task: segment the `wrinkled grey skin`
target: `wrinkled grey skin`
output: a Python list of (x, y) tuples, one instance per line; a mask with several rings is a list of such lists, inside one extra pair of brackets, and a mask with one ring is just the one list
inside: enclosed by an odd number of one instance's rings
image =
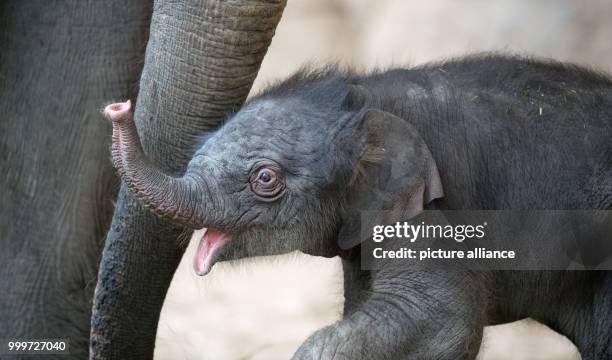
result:
[[(135, 111), (135, 121), (142, 139), (142, 145), (152, 160), (169, 173), (183, 173), (201, 135), (216, 128), (226, 114), (242, 105), (247, 96), (285, 6), (285, 0), (197, 0), (171, 1), (155, 0), (144, 64)], [(175, 270), (184, 251), (183, 243), (191, 236), (191, 229), (177, 226), (155, 216), (137, 201), (135, 196), (123, 184), (118, 196), (117, 204), (102, 256), (94, 300), (91, 324), (90, 359), (152, 359), (159, 316), (165, 295)]]
[[(480, 346), (483, 326), (532, 316), (573, 339), (585, 359), (612, 359), (612, 275), (608, 272), (470, 272), (403, 263), (372, 271), (361, 271), (354, 215), (363, 208), (408, 210), (424, 206), (457, 209), (612, 209), (612, 82), (610, 78), (575, 67), (511, 57), (481, 56), (413, 69), (395, 70), (368, 76), (352, 76), (333, 71), (321, 74), (296, 76), (245, 105), (220, 130), (205, 138), (181, 178), (171, 177), (157, 169), (144, 156), (129, 115), (112, 117), (115, 136), (113, 158), (128, 188), (156, 214), (195, 228), (204, 226), (232, 236), (213, 261), (301, 250), (312, 255), (343, 257), (345, 283), (345, 312), (342, 320), (313, 334), (296, 352), (294, 359), (474, 359)], [(274, 170), (284, 189), (271, 200), (255, 191), (261, 163)], [(445, 196), (439, 191), (432, 165), (437, 166)]]
[(0, 338), (38, 339), (43, 338), (69, 338), (70, 356), (60, 355), (58, 359), (87, 358), (92, 298), (103, 240), (111, 220), (114, 199), (118, 190), (118, 181), (108, 157), (109, 127), (100, 114), (100, 104), (111, 99), (135, 96), (148, 33), (151, 5), (149, 1), (10, 1), (0, 1), (0, 326)]

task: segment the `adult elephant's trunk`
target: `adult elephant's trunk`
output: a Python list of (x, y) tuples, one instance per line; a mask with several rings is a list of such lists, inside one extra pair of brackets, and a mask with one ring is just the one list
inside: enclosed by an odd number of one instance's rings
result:
[(131, 101), (109, 105), (105, 108), (104, 115), (113, 123), (113, 137), (112, 156), (114, 165), (124, 181), (127, 187), (131, 191), (149, 208), (159, 215), (172, 221), (178, 222), (193, 228), (203, 228), (206, 223), (200, 216), (196, 216), (196, 210), (195, 206), (207, 203), (203, 196), (206, 192), (197, 188), (201, 185), (187, 177), (178, 178), (170, 176), (154, 166), (144, 153), (131, 112)]
[[(146, 200), (150, 205), (170, 203), (161, 189), (182, 188), (185, 183), (160, 174), (183, 174), (202, 134), (215, 129), (228, 112), (239, 107), (248, 94), (285, 5), (285, 0), (195, 0), (171, 1), (155, 0), (149, 38), (134, 116), (135, 127), (130, 130), (133, 137), (138, 130), (145, 153), (161, 172), (148, 173), (159, 179), (141, 185), (153, 193)], [(120, 191), (112, 224), (107, 236), (99, 272), (93, 307), (90, 347), (90, 358), (95, 359), (152, 359), (159, 316), (167, 289), (184, 251), (176, 238), (191, 236), (191, 231), (167, 222), (148, 211), (128, 188), (139, 183), (125, 180)], [(136, 170), (147, 172), (153, 168), (147, 166)], [(146, 164), (145, 158), (141, 158), (135, 163)], [(176, 212), (189, 219), (189, 213)], [(123, 137), (121, 131), (114, 136)]]

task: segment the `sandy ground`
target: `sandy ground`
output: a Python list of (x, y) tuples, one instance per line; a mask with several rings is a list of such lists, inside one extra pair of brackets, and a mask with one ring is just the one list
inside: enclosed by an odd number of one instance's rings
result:
[[(582, 63), (612, 72), (612, 46), (609, 40), (612, 28), (607, 16), (612, 13), (612, 2), (604, 0), (577, 1), (567, 0), (461, 0), (381, 0), (290, 0), (254, 88), (254, 92), (275, 79), (283, 78), (307, 62), (322, 64), (335, 61), (362, 69), (417, 63), (479, 51), (501, 50), (533, 54)], [(287, 359), (311, 332), (340, 319), (342, 304), (341, 268), (338, 259), (323, 259), (294, 254), (279, 257), (242, 261), (236, 264), (218, 264), (207, 278), (198, 278), (190, 269), (195, 243), (193, 239), (173, 281), (161, 315), (155, 354), (157, 359), (212, 359), (216, 360), (259, 359), (264, 360)], [(487, 328), (479, 359), (492, 360), (572, 360), (580, 358), (575, 348), (567, 339), (532, 321), (522, 321), (517, 323)]]

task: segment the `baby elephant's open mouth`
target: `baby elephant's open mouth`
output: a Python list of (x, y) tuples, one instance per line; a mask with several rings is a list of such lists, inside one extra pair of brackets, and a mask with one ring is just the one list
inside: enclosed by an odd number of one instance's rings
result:
[(209, 273), (219, 252), (224, 245), (231, 240), (231, 237), (227, 234), (212, 228), (208, 228), (206, 232), (200, 240), (194, 260), (193, 266), (196, 273), (201, 276), (205, 275)]

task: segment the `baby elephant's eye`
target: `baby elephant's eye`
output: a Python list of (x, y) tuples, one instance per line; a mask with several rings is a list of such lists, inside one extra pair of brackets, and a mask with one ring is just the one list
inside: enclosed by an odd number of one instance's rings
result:
[(284, 184), (280, 175), (280, 168), (275, 165), (269, 164), (258, 166), (256, 171), (253, 172), (250, 179), (251, 189), (257, 196), (260, 200), (267, 201), (272, 201), (277, 199), (282, 193), (284, 189)]
[(265, 168), (261, 170), (260, 170), (258, 178), (261, 183), (266, 185), (272, 183), (277, 180), (276, 179), (276, 174), (272, 171), (269, 169)]

